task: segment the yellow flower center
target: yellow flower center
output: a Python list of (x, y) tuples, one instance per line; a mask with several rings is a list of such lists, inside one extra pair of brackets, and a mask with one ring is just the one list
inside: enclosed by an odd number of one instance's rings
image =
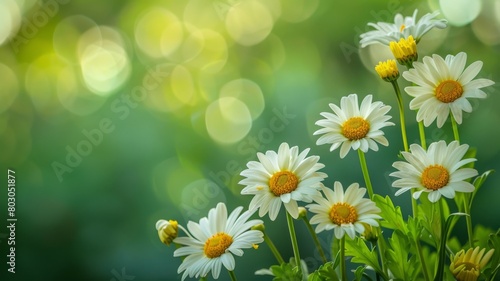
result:
[(376, 71), (382, 79), (388, 81), (388, 82), (396, 80), (399, 76), (399, 72), (396, 63), (396, 61), (391, 59), (384, 62), (381, 61), (375, 68)]
[(421, 182), (423, 186), (429, 189), (436, 190), (441, 188), (447, 185), (449, 181), (449, 174), (448, 172), (443, 166), (439, 165), (432, 165), (425, 168), (425, 169), (422, 174), (421, 178)]
[(438, 100), (444, 103), (448, 103), (452, 102), (461, 97), (464, 91), (462, 86), (459, 82), (452, 80), (445, 80), (438, 85), (435, 90), (435, 95)]
[(391, 51), (396, 59), (399, 63), (407, 66), (417, 60), (418, 56), (416, 42), (411, 34), (407, 39), (401, 38), (399, 42), (392, 41), (389, 45)]
[(352, 117), (343, 123), (341, 131), (342, 135), (343, 135), (350, 140), (358, 140), (363, 138), (366, 136), (370, 129), (370, 125), (366, 120), (361, 117)]
[(337, 203), (331, 207), (329, 215), (331, 222), (338, 225), (353, 223), (356, 222), (358, 217), (356, 209), (352, 206), (346, 203)]
[(232, 243), (233, 241), (232, 237), (227, 234), (223, 232), (219, 232), (208, 239), (205, 243), (204, 247), (204, 251), (205, 255), (209, 258), (215, 258), (220, 256), (225, 253), (225, 252), (229, 247)]
[(297, 176), (293, 173), (289, 171), (279, 171), (274, 174), (269, 180), (269, 186), (271, 191), (275, 196), (279, 196), (283, 194), (290, 193), (296, 189), (299, 181)]

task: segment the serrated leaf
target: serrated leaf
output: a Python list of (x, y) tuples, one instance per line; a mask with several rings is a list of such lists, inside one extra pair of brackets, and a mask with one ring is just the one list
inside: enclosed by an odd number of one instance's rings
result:
[(354, 272), (355, 277), (355, 281), (361, 281), (364, 273), (364, 271), (366, 268), (366, 266), (358, 266)]
[(358, 263), (367, 265), (371, 267), (378, 273), (383, 276), (385, 276), (385, 274), (382, 270), (379, 264), (378, 260), (378, 256), (376, 252), (369, 249), (365, 242), (360, 237), (355, 237), (355, 239), (346, 239), (345, 243), (346, 247), (346, 256), (350, 256), (352, 257), (351, 261), (354, 263)]
[(273, 281), (299, 281), (302, 279), (295, 273), (294, 272), (294, 266), (293, 266), (289, 263), (283, 263), (280, 265), (272, 265), (270, 269), (274, 275)]
[(426, 193), (423, 193), (420, 197), (421, 204), (418, 207), (419, 211), (418, 213), (419, 219), (421, 224), (431, 237), (426, 237), (423, 240), (429, 243), (430, 241), (432, 246), (436, 247), (440, 244), (442, 231), (441, 226), (442, 225), (441, 218), (441, 214), (438, 207), (439, 202), (433, 203), (428, 200)]
[(309, 275), (308, 279), (306, 280), (311, 281), (335, 281), (339, 280), (339, 279), (334, 269), (334, 262), (327, 262), (318, 268), (313, 274)]
[(393, 232), (392, 237), (388, 239), (390, 248), (386, 252), (387, 264), (396, 279), (406, 280), (410, 280), (409, 275), (410, 264), (408, 259), (409, 255), (410, 241), (401, 231), (397, 230)]
[(485, 280), (496, 280), (495, 277), (500, 270), (500, 229), (495, 233), (490, 233), (488, 241), (488, 245), (491, 249), (495, 249), (495, 251), (492, 256), (489, 263), (490, 267), (489, 269), (484, 271), (484, 272), (488, 278)]
[(383, 197), (377, 194), (373, 195), (373, 200), (376, 204), (381, 210), (380, 216), (384, 219), (380, 223), (382, 227), (393, 229), (398, 229), (404, 231), (406, 234), (407, 230), (406, 224), (404, 221), (400, 207), (395, 207), (392, 201), (389, 196)]

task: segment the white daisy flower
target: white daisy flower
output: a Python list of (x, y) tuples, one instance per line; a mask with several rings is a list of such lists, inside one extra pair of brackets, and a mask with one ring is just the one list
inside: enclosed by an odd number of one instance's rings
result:
[(320, 156), (312, 156), (306, 157), (309, 151), (309, 147), (300, 153), (297, 146), (290, 148), (287, 143), (282, 143), (279, 148), (277, 153), (273, 151), (267, 151), (266, 154), (257, 153), (259, 161), (250, 161), (247, 165), (248, 169), (241, 172), (241, 176), (247, 177), (238, 183), (246, 186), (240, 193), (244, 195), (255, 195), (250, 203), (249, 209), (259, 208), (259, 214), (261, 217), (268, 213), (271, 220), (275, 220), (283, 203), (288, 213), (295, 219), (298, 217), (298, 206), (297, 201), (312, 202), (312, 197), (319, 194), (320, 183), (327, 175), (317, 171), (325, 166), (319, 162)]
[(225, 203), (219, 203), (216, 207), (210, 210), (207, 217), (200, 219), (199, 224), (189, 220), (187, 227), (190, 233), (189, 237), (177, 237), (174, 242), (185, 246), (178, 249), (174, 252), (174, 257), (186, 256), (182, 263), (178, 269), (178, 273), (184, 272), (182, 276), (183, 281), (187, 276), (196, 278), (207, 276), (211, 270), (214, 279), (218, 279), (222, 264), (229, 271), (235, 270), (235, 261), (233, 255), (242, 256), (244, 252), (240, 249), (251, 248), (257, 248), (257, 244), (264, 241), (262, 232), (258, 230), (248, 230), (253, 226), (263, 223), (261, 220), (253, 220), (247, 221), (254, 212), (249, 210), (240, 214), (244, 207), (238, 207), (228, 216)]
[(386, 122), (392, 117), (385, 114), (389, 111), (391, 107), (380, 102), (376, 102), (372, 103), (372, 95), (366, 96), (363, 100), (360, 107), (358, 107), (358, 98), (356, 94), (351, 94), (341, 99), (340, 108), (334, 104), (329, 104), (334, 114), (326, 112), (320, 114), (327, 119), (318, 120), (315, 124), (324, 127), (314, 132), (314, 135), (323, 134), (316, 142), (317, 145), (328, 144), (332, 144), (329, 151), (333, 151), (342, 145), (340, 152), (340, 157), (344, 158), (352, 147), (353, 150), (361, 149), (361, 151), (366, 152), (370, 149), (378, 152), (378, 147), (377, 142), (385, 146), (388, 146), (388, 141), (380, 129), (386, 126), (395, 124), (391, 122)]
[(473, 192), (475, 188), (471, 183), (464, 181), (479, 174), (474, 168), (459, 168), (477, 160), (473, 158), (462, 159), (466, 153), (469, 146), (465, 144), (461, 145), (456, 141), (451, 142), (447, 147), (445, 141), (431, 143), (426, 152), (419, 144), (413, 144), (409, 147), (411, 152), (401, 152), (406, 161), (398, 161), (393, 164), (393, 167), (399, 170), (390, 174), (391, 176), (400, 178), (393, 182), (392, 186), (400, 189), (394, 194), (397, 196), (411, 189), (418, 190), (412, 195), (415, 199), (419, 198), (422, 192), (429, 192), (428, 198), (431, 202), (435, 202), (439, 200), (442, 195), (447, 198), (455, 198), (455, 192)]
[(400, 14), (397, 14), (394, 19), (394, 23), (380, 22), (376, 23), (368, 23), (368, 25), (376, 29), (367, 32), (360, 35), (361, 38), (360, 43), (362, 48), (372, 44), (379, 43), (387, 45), (392, 41), (398, 41), (402, 38), (408, 38), (411, 34), (418, 44), (422, 36), (434, 28), (444, 29), (447, 25), (447, 21), (444, 19), (435, 19), (435, 17), (439, 15), (438, 11), (426, 14), (417, 21), (417, 14), (418, 10), (416, 9), (411, 17), (404, 17)]
[(455, 56), (449, 55), (444, 59), (438, 55), (428, 56), (423, 58), (423, 62), (413, 62), (414, 68), (404, 72), (403, 77), (407, 80), (416, 84), (418, 86), (409, 86), (404, 89), (410, 96), (414, 97), (410, 103), (410, 109), (414, 110), (418, 108), (417, 121), (424, 121), (424, 125), (428, 126), (437, 118), (437, 127), (442, 127), (449, 115), (450, 110), (458, 124), (462, 124), (462, 111), (468, 112), (472, 112), (472, 107), (467, 98), (486, 98), (486, 94), (480, 89), (494, 84), (494, 82), (488, 79), (473, 79), (480, 71), (482, 67), (482, 62), (478, 61), (474, 62), (464, 70), (467, 57), (466, 53), (462, 52)]
[(322, 190), (326, 198), (322, 197), (318, 197), (313, 200), (318, 204), (310, 204), (306, 206), (310, 211), (316, 214), (310, 220), (310, 224), (317, 224), (315, 232), (319, 233), (324, 230), (334, 230), (335, 237), (339, 239), (343, 237), (345, 233), (352, 239), (355, 237), (356, 232), (362, 234), (365, 230), (364, 224), (370, 225), (375, 227), (379, 226), (376, 220), (382, 218), (377, 214), (382, 211), (376, 206), (374, 202), (369, 199), (363, 197), (366, 192), (366, 188), (360, 188), (358, 183), (351, 184), (344, 193), (343, 187), (341, 183), (337, 181), (334, 184), (334, 191), (322, 185)]

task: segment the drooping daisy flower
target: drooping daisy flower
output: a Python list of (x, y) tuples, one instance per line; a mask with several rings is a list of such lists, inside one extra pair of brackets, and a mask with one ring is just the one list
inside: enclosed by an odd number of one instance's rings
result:
[(482, 65), (482, 61), (477, 61), (473, 63), (464, 70), (467, 57), (466, 53), (462, 52), (455, 56), (449, 55), (444, 59), (436, 54), (431, 57), (427, 56), (423, 58), (423, 62), (413, 62), (414, 68), (404, 72), (403, 77), (407, 80), (416, 84), (418, 86), (409, 86), (404, 89), (410, 96), (414, 97), (410, 103), (410, 109), (414, 110), (418, 108), (417, 121), (424, 121), (424, 125), (429, 126), (437, 117), (437, 126), (442, 127), (449, 115), (450, 111), (458, 124), (462, 124), (462, 111), (468, 112), (472, 112), (472, 107), (467, 98), (485, 98), (486, 94), (480, 89), (494, 84), (494, 82), (488, 79), (474, 79), (481, 69)]
[(333, 114), (326, 111), (320, 114), (327, 119), (318, 120), (315, 124), (324, 127), (314, 132), (314, 135), (323, 134), (316, 142), (317, 145), (327, 144), (331, 144), (330, 151), (334, 150), (341, 146), (340, 153), (340, 157), (344, 158), (352, 147), (353, 150), (361, 149), (361, 151), (366, 152), (370, 149), (378, 152), (378, 147), (377, 142), (387, 147), (388, 142), (381, 130), (384, 126), (395, 125), (391, 122), (386, 122), (392, 117), (385, 114), (389, 111), (391, 107), (380, 102), (376, 102), (372, 103), (372, 95), (369, 95), (364, 98), (360, 106), (358, 106), (358, 98), (356, 94), (351, 94), (341, 99), (340, 108), (334, 104), (328, 104), (333, 111)]
[(158, 232), (158, 235), (160, 239), (165, 245), (169, 246), (172, 242), (177, 236), (178, 234), (178, 230), (179, 226), (177, 221), (173, 220), (171, 220), (167, 221), (162, 219), (163, 220), (158, 220), (156, 224), (156, 228)]
[(491, 249), (484, 255), (485, 249), (478, 250), (481, 248), (477, 247), (473, 249), (471, 247), (466, 253), (463, 249), (455, 255), (452, 259), (450, 266), (450, 270), (454, 276), (458, 281), (476, 281), (480, 275), (481, 271), (487, 264), (491, 258), (494, 252), (494, 249)]
[(229, 271), (235, 270), (235, 261), (233, 255), (242, 256), (243, 252), (241, 249), (256, 247), (257, 244), (263, 242), (263, 233), (258, 230), (249, 230), (252, 226), (263, 223), (261, 220), (248, 220), (254, 212), (249, 210), (240, 214), (244, 207), (238, 207), (228, 216), (225, 203), (220, 203), (215, 207), (210, 210), (207, 217), (200, 219), (199, 224), (189, 220), (187, 227), (191, 235), (188, 237), (177, 237), (174, 242), (185, 246), (178, 249), (174, 252), (174, 257), (186, 256), (182, 263), (178, 269), (178, 273), (184, 272), (182, 276), (183, 281), (187, 276), (196, 278), (207, 276), (211, 270), (214, 279), (218, 279), (221, 269), (222, 264)]
[(382, 218), (377, 214), (382, 211), (376, 206), (374, 202), (369, 199), (363, 197), (366, 192), (366, 188), (360, 188), (358, 183), (351, 184), (344, 193), (341, 182), (334, 182), (334, 190), (322, 186), (322, 190), (326, 198), (318, 197), (314, 199), (317, 204), (310, 204), (306, 206), (310, 211), (316, 214), (310, 220), (310, 224), (318, 224), (315, 229), (316, 233), (326, 230), (334, 229), (334, 234), (337, 239), (341, 239), (345, 233), (352, 239), (354, 238), (356, 233), (364, 233), (365, 229), (363, 223), (372, 226), (378, 226), (376, 219)]
[(409, 147), (411, 152), (401, 152), (406, 161), (398, 161), (393, 164), (393, 167), (399, 170), (390, 174), (391, 176), (400, 178), (393, 182), (392, 186), (400, 189), (394, 194), (397, 196), (411, 189), (418, 190), (412, 195), (415, 199), (419, 198), (422, 192), (429, 192), (428, 198), (431, 202), (435, 202), (439, 200), (442, 195), (447, 198), (455, 198), (455, 192), (474, 192), (474, 187), (471, 183), (464, 181), (479, 174), (474, 168), (460, 168), (463, 166), (477, 160), (473, 158), (462, 159), (467, 151), (469, 146), (465, 144), (461, 145), (456, 141), (451, 142), (447, 147), (445, 141), (431, 143), (426, 152), (419, 144), (413, 144)]
[(380, 22), (376, 23), (368, 23), (368, 26), (375, 28), (375, 30), (369, 31), (360, 35), (361, 38), (360, 43), (362, 48), (370, 44), (381, 43), (387, 45), (392, 41), (398, 41), (402, 38), (408, 38), (411, 34), (415, 39), (417, 44), (425, 33), (429, 32), (433, 28), (444, 29), (447, 25), (447, 21), (444, 19), (435, 19), (439, 12), (428, 13), (418, 20), (416, 19), (418, 10), (415, 10), (412, 17), (404, 17), (400, 14), (397, 14), (394, 19), (394, 23)]
[(257, 153), (259, 161), (250, 161), (247, 165), (248, 169), (241, 172), (241, 176), (247, 177), (238, 183), (246, 186), (240, 193), (244, 195), (255, 195), (250, 203), (249, 209), (259, 208), (259, 216), (263, 216), (269, 212), (269, 216), (271, 220), (275, 220), (283, 203), (288, 213), (294, 218), (298, 218), (298, 206), (297, 201), (312, 202), (312, 196), (319, 194), (320, 183), (327, 175), (317, 171), (325, 166), (319, 162), (320, 156), (312, 156), (306, 157), (310, 149), (306, 149), (300, 153), (297, 146), (290, 148), (287, 143), (282, 143), (279, 148), (277, 153), (273, 151), (267, 151), (266, 154)]

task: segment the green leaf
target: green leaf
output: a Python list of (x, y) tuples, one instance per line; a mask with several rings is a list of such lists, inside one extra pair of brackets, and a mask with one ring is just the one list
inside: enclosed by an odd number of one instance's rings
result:
[(397, 229), (401, 230), (406, 233), (407, 231), (406, 223), (404, 221), (400, 207), (395, 207), (392, 201), (389, 196), (383, 197), (377, 194), (373, 195), (373, 200), (376, 204), (381, 210), (380, 216), (381, 215), (383, 219), (380, 223), (382, 227), (393, 229)]
[(335, 271), (334, 262), (328, 262), (318, 268), (314, 273), (310, 274), (307, 280), (310, 281), (335, 281), (340, 280), (337, 275)]
[(495, 233), (490, 233), (488, 241), (488, 245), (491, 249), (495, 249), (495, 252), (493, 254), (489, 263), (490, 267), (485, 270), (484, 269), (484, 273), (488, 278), (485, 280), (496, 280), (495, 278), (496, 274), (500, 271), (500, 229)]
[(274, 276), (273, 281), (300, 281), (301, 279), (294, 271), (294, 266), (289, 263), (283, 263), (280, 265), (272, 265), (270, 269), (275, 277)]
[(378, 257), (376, 252), (369, 249), (365, 242), (360, 237), (355, 237), (355, 239), (345, 239), (346, 245), (346, 253), (345, 251), (346, 256), (352, 256), (351, 262), (358, 263), (367, 265), (371, 267), (378, 273), (383, 276), (385, 276), (385, 274), (382, 270), (380, 266), (378, 261)]
[(474, 179), (473, 184), (475, 188), (471, 196), (471, 198), (469, 202), (471, 208), (472, 204), (472, 203), (478, 191), (484, 183), (489, 176), (490, 174), (494, 172), (494, 170), (488, 170), (479, 176)]
[(361, 281), (363, 276), (365, 275), (364, 270), (365, 272), (366, 266), (358, 266), (355, 271), (354, 273), (355, 277), (355, 281)]
[(439, 252), (439, 256), (437, 272), (434, 280), (437, 281), (443, 280), (445, 271), (444, 266), (445, 266), (446, 252), (446, 241), (448, 236), (451, 229), (451, 225), (454, 224), (453, 222), (457, 217), (462, 216), (467, 216), (467, 214), (463, 213), (454, 213), (449, 215), (446, 220), (444, 225), (442, 226), (442, 230), (444, 234), (440, 242), (439, 249), (438, 254)]
[(441, 239), (441, 224), (442, 226), (441, 218), (441, 214), (439, 210), (439, 201), (435, 203), (430, 202), (427, 197), (427, 193), (423, 193), (420, 197), (421, 204), (418, 206), (419, 210), (418, 214), (420, 223), (423, 227), (428, 233), (423, 240), (437, 248), (440, 243)]
[(409, 257), (410, 241), (401, 231), (397, 230), (393, 232), (392, 237), (388, 239), (390, 248), (386, 252), (387, 264), (396, 279), (406, 280), (410, 280), (409, 276), (410, 270), (410, 266), (408, 258)]

